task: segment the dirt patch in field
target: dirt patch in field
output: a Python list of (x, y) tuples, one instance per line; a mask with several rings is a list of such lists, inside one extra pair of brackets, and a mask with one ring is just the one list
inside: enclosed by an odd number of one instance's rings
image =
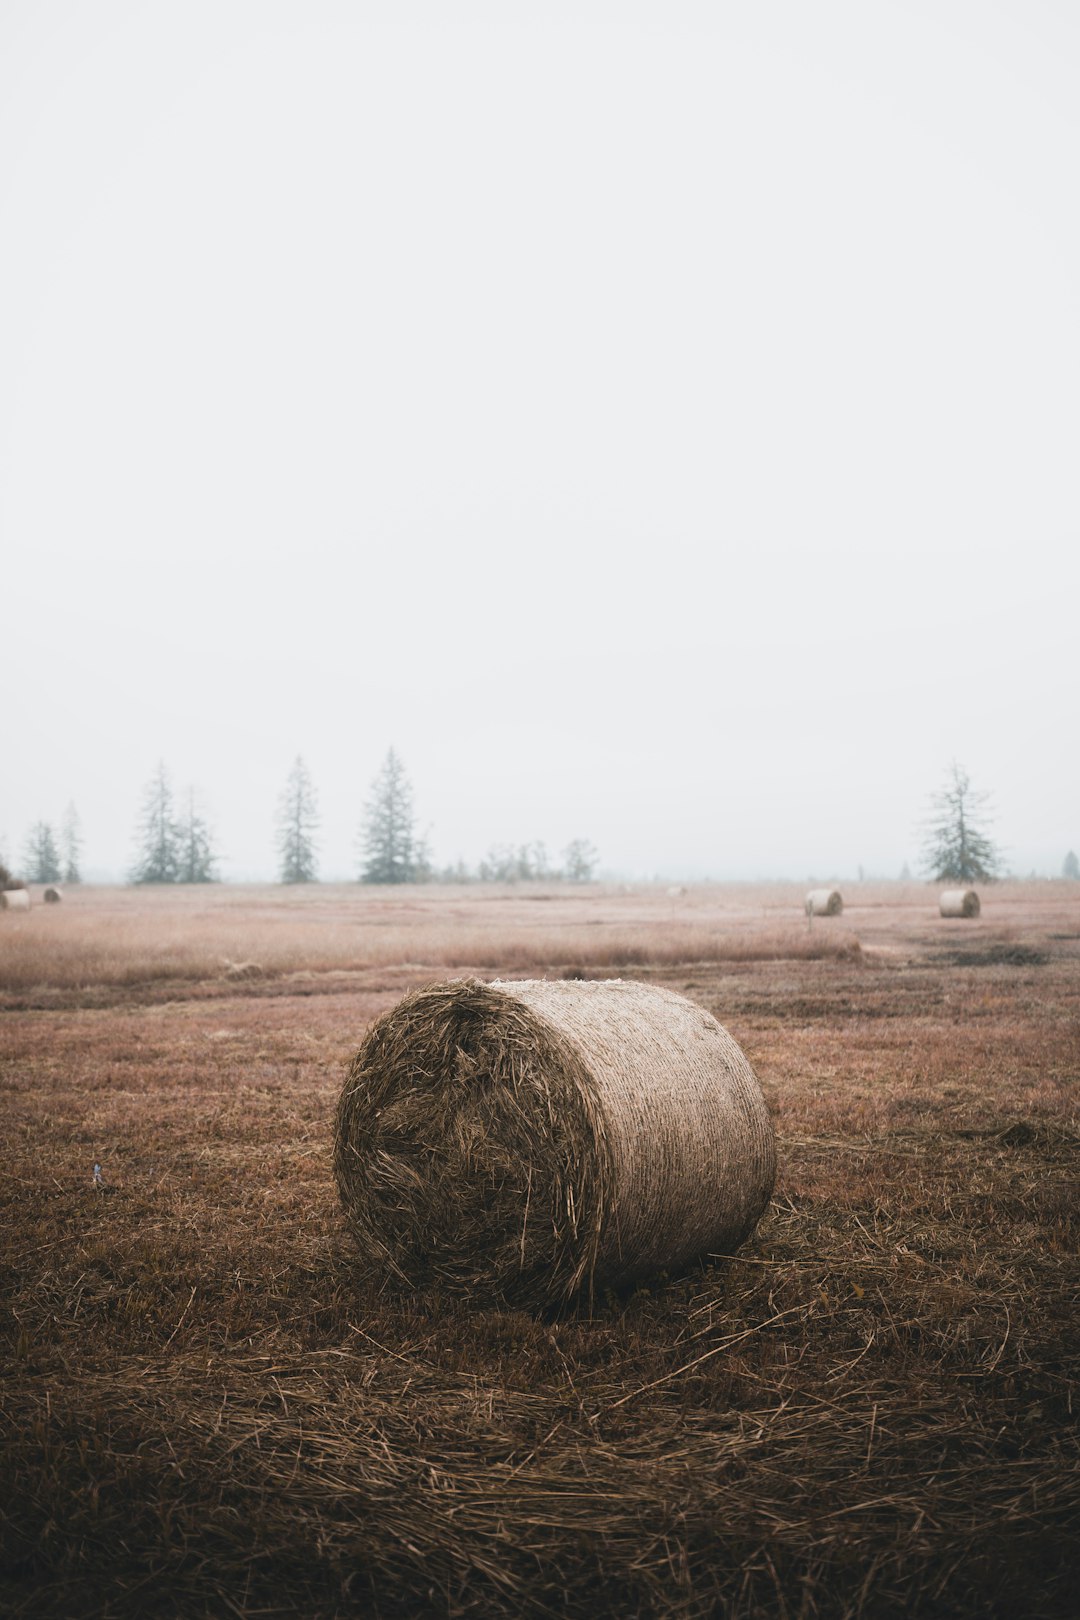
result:
[(958, 967), (1026, 966), (1045, 966), (1051, 959), (1050, 951), (1028, 944), (1001, 942), (973, 948), (953, 950), (939, 953), (942, 961)]

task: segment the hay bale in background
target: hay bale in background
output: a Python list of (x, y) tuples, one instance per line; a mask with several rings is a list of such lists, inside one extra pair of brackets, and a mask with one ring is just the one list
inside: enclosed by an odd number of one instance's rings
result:
[(841, 893), (836, 889), (818, 888), (808, 892), (805, 903), (806, 914), (810, 916), (836, 916), (842, 913), (843, 905)]
[(490, 985), (460, 979), (411, 993), (373, 1025), (347, 1073), (335, 1123), (334, 1172), (350, 1228), (373, 1271), (392, 1285), (442, 1289), (483, 1302), (549, 1303), (568, 1298), (583, 1287), (625, 1285), (660, 1269), (676, 1269), (709, 1252), (729, 1253), (751, 1233), (769, 1200), (775, 1174), (775, 1135), (760, 1088), (742, 1051), (710, 1014), (684, 998), (655, 986), (617, 981), (520, 981)]
[(21, 910), (28, 911), (30, 907), (30, 897), (28, 891), (24, 888), (12, 888), (0, 891), (0, 909), (9, 910)]
[(61, 902), (62, 898), (62, 891), (53, 885), (45, 888), (43, 895), (43, 899), (45, 903), (55, 904)]
[(955, 889), (942, 892), (940, 898), (940, 913), (942, 917), (957, 918), (974, 918), (979, 916), (981, 908), (979, 897), (974, 890)]

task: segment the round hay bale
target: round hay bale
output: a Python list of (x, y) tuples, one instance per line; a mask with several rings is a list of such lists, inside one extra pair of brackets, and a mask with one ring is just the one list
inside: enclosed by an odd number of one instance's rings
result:
[(974, 890), (953, 889), (942, 892), (940, 898), (940, 913), (942, 917), (955, 918), (975, 918), (979, 916), (981, 908), (980, 898)]
[(29, 893), (25, 888), (14, 888), (0, 891), (0, 909), (28, 911), (31, 903)]
[(53, 904), (60, 903), (62, 899), (62, 891), (53, 885), (45, 888), (43, 895), (43, 899), (45, 903)]
[(623, 1286), (659, 1270), (674, 1270), (709, 1252), (729, 1253), (751, 1233), (768, 1202), (775, 1176), (775, 1135), (758, 1083), (742, 1051), (710, 1014), (682, 997), (654, 986), (620, 981), (524, 981), (492, 984), (460, 979), (412, 992), (374, 1024), (348, 1070), (337, 1113), (333, 1168), (348, 1224), (372, 1272), (391, 1286), (439, 1290), (485, 1302), (543, 1305), (569, 1298), (582, 1288)]
[(832, 916), (841, 915), (843, 908), (842, 896), (837, 889), (818, 888), (808, 892), (805, 903), (806, 913), (810, 916)]

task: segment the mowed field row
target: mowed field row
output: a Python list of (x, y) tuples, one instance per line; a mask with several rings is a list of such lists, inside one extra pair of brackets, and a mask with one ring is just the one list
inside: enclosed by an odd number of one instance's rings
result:
[(262, 977), (405, 966), (514, 972), (580, 967), (620, 969), (657, 964), (844, 957), (863, 950), (897, 953), (972, 941), (1014, 943), (1022, 938), (1035, 908), (1042, 933), (1076, 927), (1076, 886), (1064, 883), (995, 884), (984, 896), (984, 915), (974, 922), (940, 919), (937, 888), (924, 884), (850, 885), (841, 917), (805, 919), (803, 886), (704, 885), (672, 891), (660, 886), (409, 886), (389, 891), (356, 885), (68, 888), (60, 905), (35, 904), (29, 914), (5, 915), (0, 933), (0, 994), (31, 990)]

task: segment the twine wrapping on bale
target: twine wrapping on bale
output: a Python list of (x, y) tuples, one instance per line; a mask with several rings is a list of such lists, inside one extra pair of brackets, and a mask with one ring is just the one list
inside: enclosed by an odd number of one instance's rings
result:
[(58, 903), (62, 900), (62, 891), (53, 885), (45, 888), (43, 895), (44, 902), (53, 904)]
[(0, 909), (15, 910), (30, 910), (30, 897), (28, 891), (24, 888), (14, 888), (0, 891)]
[(461, 979), (413, 992), (374, 1024), (348, 1072), (337, 1112), (333, 1165), (346, 1219), (372, 1272), (390, 1286), (443, 1290), (485, 1303), (553, 1304), (587, 1287), (623, 1286), (661, 1269), (674, 1270), (709, 1252), (729, 1253), (751, 1233), (769, 1200), (775, 1175), (775, 1137), (767, 1109), (750, 1065), (737, 1045), (708, 1012), (670, 991), (632, 982), (525, 981), (493, 984)]
[(805, 910), (809, 916), (833, 916), (842, 914), (843, 904), (841, 893), (835, 889), (819, 888), (809, 891), (806, 897)]
[(974, 918), (979, 916), (981, 907), (978, 894), (973, 890), (956, 889), (943, 891), (940, 897), (940, 913), (942, 917), (957, 918)]

